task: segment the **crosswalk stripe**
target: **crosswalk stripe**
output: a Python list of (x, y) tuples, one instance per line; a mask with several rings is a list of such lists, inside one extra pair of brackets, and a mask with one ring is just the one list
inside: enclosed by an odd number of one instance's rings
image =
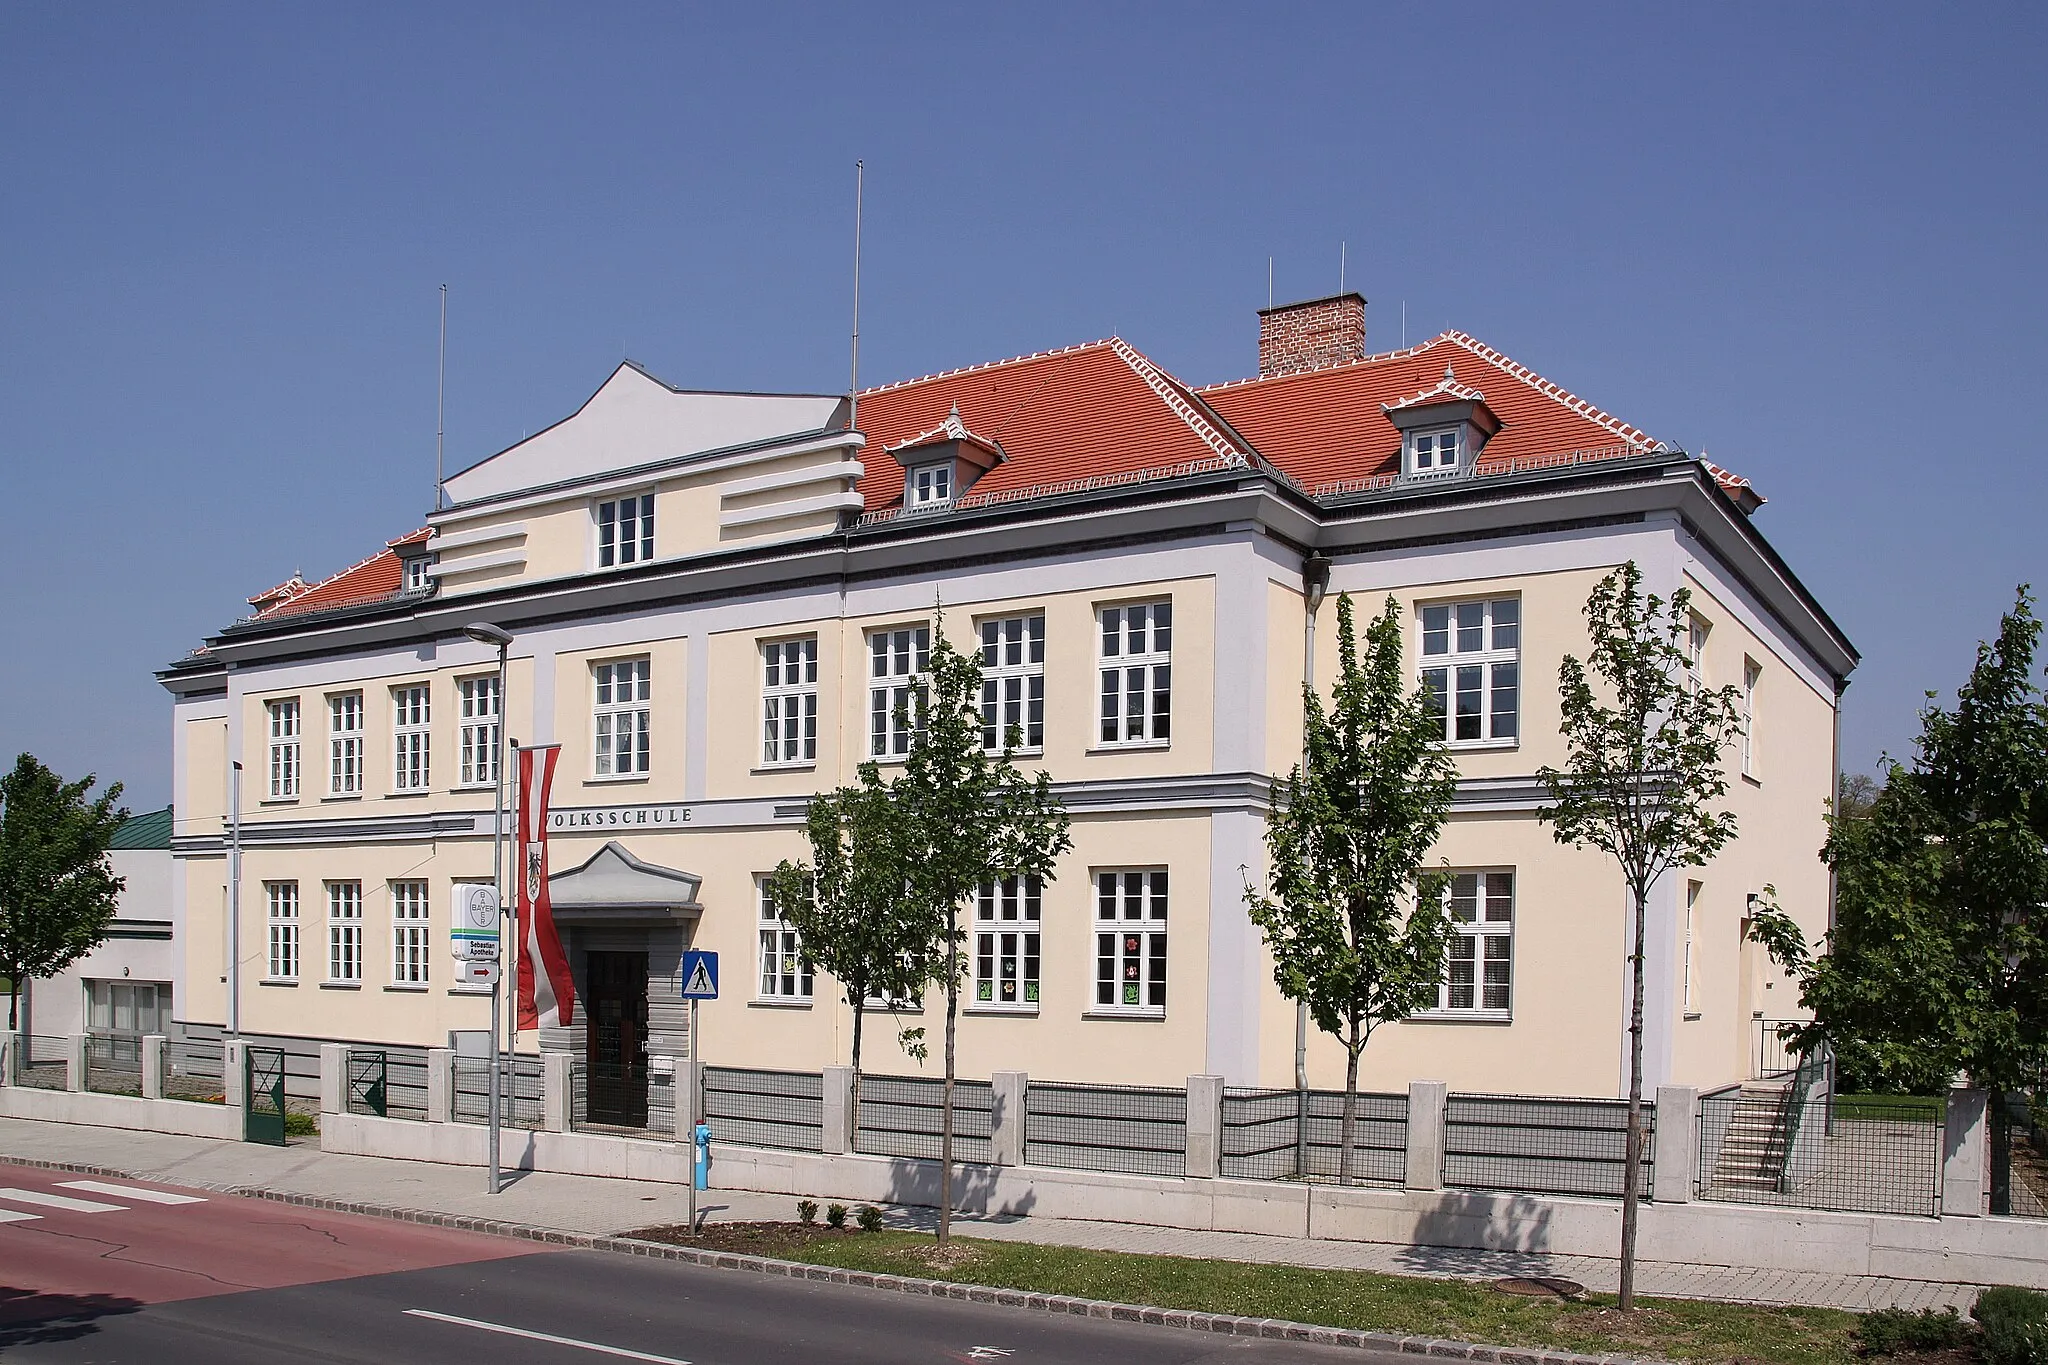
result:
[(0, 1199), (12, 1203), (22, 1203), (81, 1213), (99, 1213), (125, 1210), (125, 1206), (72, 1198), (41, 1191), (12, 1188), (0, 1188)]
[(41, 1215), (0, 1208), (0, 1223), (40, 1220)]
[(203, 1197), (179, 1194), (159, 1190), (88, 1180), (58, 1182), (60, 1187), (90, 1193), (168, 1205), (177, 1205), (206, 1202)]

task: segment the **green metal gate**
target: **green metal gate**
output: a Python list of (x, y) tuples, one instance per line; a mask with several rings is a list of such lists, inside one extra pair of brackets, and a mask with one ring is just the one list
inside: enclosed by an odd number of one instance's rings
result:
[(245, 1104), (245, 1141), (280, 1146), (285, 1146), (285, 1075), (283, 1050), (275, 1048), (245, 1046), (243, 1072)]
[(382, 1051), (350, 1051), (347, 1061), (348, 1090), (345, 1111), (385, 1117), (387, 1113), (387, 1054)]

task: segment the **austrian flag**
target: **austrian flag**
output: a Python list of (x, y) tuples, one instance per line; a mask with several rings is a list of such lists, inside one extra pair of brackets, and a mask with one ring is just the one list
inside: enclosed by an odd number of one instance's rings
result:
[(517, 1007), (518, 1028), (565, 1027), (573, 1023), (574, 989), (568, 961), (554, 920), (548, 886), (547, 830), (549, 794), (560, 746), (548, 746), (518, 749), (518, 825), (516, 846), (517, 920), (520, 958)]

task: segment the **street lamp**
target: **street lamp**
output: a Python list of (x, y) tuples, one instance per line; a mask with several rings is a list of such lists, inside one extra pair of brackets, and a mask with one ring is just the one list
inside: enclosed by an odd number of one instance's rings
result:
[(489, 622), (475, 622), (463, 627), (464, 636), (497, 650), (496, 718), (491, 750), (495, 784), (493, 822), (493, 884), (500, 911), (499, 979), (493, 982), (491, 1013), (492, 1066), (489, 1090), (489, 1148), (488, 1193), (501, 1193), (500, 1162), (502, 1076), (506, 1063), (499, 1050), (505, 952), (503, 948), (504, 885), (503, 870), (504, 814), (505, 808), (503, 763), (505, 746), (507, 653), (513, 638), (509, 632)]

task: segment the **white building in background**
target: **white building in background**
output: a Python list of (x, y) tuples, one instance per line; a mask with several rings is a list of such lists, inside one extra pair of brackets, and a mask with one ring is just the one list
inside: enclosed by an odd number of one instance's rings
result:
[(129, 817), (115, 833), (108, 856), (113, 872), (125, 880), (114, 919), (103, 942), (56, 976), (32, 983), (28, 996), (29, 1017), (20, 1030), (49, 1036), (85, 1032), (131, 1037), (149, 1033), (172, 1033), (177, 999), (175, 985), (184, 967), (174, 931), (173, 898), (174, 862), (171, 851), (175, 807)]

